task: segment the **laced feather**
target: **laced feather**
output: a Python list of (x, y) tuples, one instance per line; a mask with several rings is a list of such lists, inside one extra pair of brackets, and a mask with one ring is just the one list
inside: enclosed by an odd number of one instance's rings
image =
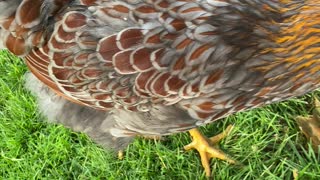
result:
[[(10, 0), (10, 8), (0, 13), (1, 25), (0, 36), (4, 46), (15, 54), (25, 58), (27, 64), (33, 74), (56, 93), (75, 103), (99, 110), (108, 112), (106, 116), (114, 122), (114, 128), (108, 131), (115, 136), (125, 136), (139, 134), (168, 134), (187, 130), (193, 127), (208, 123), (236, 112), (301, 95), (318, 87), (320, 83), (319, 45), (318, 41), (320, 33), (317, 19), (320, 19), (318, 0), (267, 1), (263, 0), (251, 1), (247, 0), (239, 1), (196, 0), (192, 1), (174, 0), (135, 1), (69, 0), (40, 1), (30, 0)], [(8, 1), (2, 3), (3, 7), (9, 7)], [(65, 111), (65, 115), (72, 113)]]

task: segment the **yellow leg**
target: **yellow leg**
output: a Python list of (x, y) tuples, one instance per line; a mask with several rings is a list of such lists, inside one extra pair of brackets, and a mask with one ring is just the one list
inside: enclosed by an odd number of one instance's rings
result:
[(122, 160), (124, 156), (123, 151), (124, 150), (119, 150), (118, 153), (118, 159), (121, 160)]
[(165, 140), (165, 137), (164, 136), (154, 135), (144, 135), (140, 136), (146, 139), (155, 140)]
[(230, 163), (234, 164), (237, 162), (232, 159), (228, 157), (225, 153), (218, 148), (217, 147), (213, 147), (213, 145), (218, 143), (218, 142), (229, 134), (233, 127), (232, 125), (229, 125), (225, 131), (217, 135), (210, 138), (209, 139), (202, 135), (200, 131), (197, 129), (193, 129), (189, 131), (189, 132), (193, 139), (193, 141), (189, 144), (184, 147), (185, 150), (195, 149), (199, 152), (202, 164), (205, 170), (207, 176), (211, 176), (211, 172), (209, 164), (209, 160), (212, 158), (218, 158), (222, 160), (225, 160)]

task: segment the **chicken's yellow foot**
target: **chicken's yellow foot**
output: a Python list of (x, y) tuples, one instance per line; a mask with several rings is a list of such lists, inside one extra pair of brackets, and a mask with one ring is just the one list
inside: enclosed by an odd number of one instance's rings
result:
[(184, 147), (185, 150), (195, 149), (199, 152), (202, 164), (205, 170), (206, 174), (206, 176), (210, 176), (211, 172), (209, 164), (209, 160), (212, 158), (217, 158), (223, 160), (225, 160), (230, 163), (234, 164), (237, 162), (236, 161), (230, 158), (222, 151), (217, 147), (213, 147), (220, 141), (230, 133), (233, 127), (232, 125), (229, 125), (226, 130), (219, 134), (210, 138), (207, 138), (197, 129), (196, 128), (189, 131), (189, 132), (193, 139), (193, 141), (189, 144)]

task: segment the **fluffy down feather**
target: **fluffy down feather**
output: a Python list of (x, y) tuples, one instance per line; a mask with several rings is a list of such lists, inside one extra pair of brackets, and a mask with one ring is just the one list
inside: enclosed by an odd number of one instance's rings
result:
[(85, 106), (79, 105), (69, 101), (58, 95), (52, 91), (44, 84), (40, 81), (33, 75), (30, 72), (25, 75), (26, 84), (26, 88), (32, 92), (37, 98), (37, 101), (39, 105), (39, 109), (44, 116), (48, 117), (49, 122), (57, 123), (62, 124), (70, 128), (75, 131), (86, 133), (90, 137), (97, 143), (108, 149), (111, 148), (115, 150), (119, 150), (125, 148), (129, 144), (133, 137), (115, 137), (110, 133), (110, 129), (116, 126), (117, 122), (110, 116), (110, 112), (106, 112), (93, 109)]

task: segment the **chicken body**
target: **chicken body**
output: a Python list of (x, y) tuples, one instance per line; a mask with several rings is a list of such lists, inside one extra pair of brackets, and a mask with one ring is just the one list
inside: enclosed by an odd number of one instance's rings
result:
[[(320, 0), (290, 0), (286, 1), (248, 0), (125, 0), (118, 1), (104, 0), (11, 0), (0, 2), (0, 38), (2, 46), (18, 56), (23, 57), (30, 70), (43, 84), (40, 89), (49, 88), (63, 98), (58, 97), (61, 107), (55, 118), (65, 118), (65, 125), (72, 115), (82, 119), (76, 112), (89, 112), (91, 119), (86, 117), (86, 126), (92, 126), (92, 132), (100, 130), (115, 137), (130, 137), (138, 134), (151, 135), (166, 135), (184, 131), (217, 120), (230, 114), (298, 96), (320, 87)], [(75, 120), (75, 124), (69, 126), (74, 128), (82, 122)], [(73, 107), (74, 111), (65, 110), (67, 106)], [(49, 91), (48, 98), (56, 96)]]

